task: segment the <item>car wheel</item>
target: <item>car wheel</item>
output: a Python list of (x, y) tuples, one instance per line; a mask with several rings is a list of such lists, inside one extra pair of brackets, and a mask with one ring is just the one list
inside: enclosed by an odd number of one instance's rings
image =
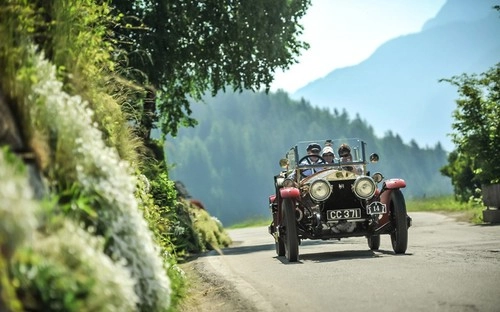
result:
[(369, 236), (367, 239), (369, 248), (372, 250), (379, 250), (380, 244), (380, 235), (372, 235), (374, 236)]
[(296, 221), (295, 214), (295, 207), (291, 199), (285, 198), (283, 204), (283, 220), (285, 228), (285, 235), (284, 239), (285, 255), (289, 262), (294, 262), (298, 261), (298, 241)]
[(282, 237), (280, 235), (277, 239), (276, 243), (275, 241), (275, 246), (277, 255), (281, 257), (281, 256), (285, 256), (285, 245)]
[(393, 249), (396, 254), (404, 254), (407, 248), (408, 238), (408, 229), (407, 214), (405, 202), (403, 194), (400, 190), (393, 190), (391, 196), (391, 221), (393, 224), (393, 231), (391, 234), (391, 240)]

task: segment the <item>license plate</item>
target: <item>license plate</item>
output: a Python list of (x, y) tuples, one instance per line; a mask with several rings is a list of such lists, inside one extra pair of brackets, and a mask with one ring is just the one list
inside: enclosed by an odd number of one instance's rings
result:
[(362, 218), (361, 217), (361, 209), (357, 208), (354, 209), (349, 209), (331, 210), (327, 211), (327, 219), (330, 220), (352, 219)]
[(378, 214), (386, 213), (387, 212), (386, 205), (380, 202), (371, 202), (367, 207), (367, 214), (371, 215)]

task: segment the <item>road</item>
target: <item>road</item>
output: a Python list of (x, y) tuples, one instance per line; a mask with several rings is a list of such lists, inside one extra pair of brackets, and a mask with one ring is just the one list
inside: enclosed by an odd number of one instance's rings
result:
[(396, 311), (500, 311), (500, 225), (471, 225), (441, 214), (420, 212), (410, 214), (413, 219), (413, 225), (409, 230), (409, 242), (406, 255), (394, 255), (389, 235), (382, 235), (380, 251), (370, 251), (365, 238), (350, 238), (339, 241), (303, 241), (299, 251), (300, 257), (298, 263), (287, 263), (285, 259), (276, 255), (273, 240), (264, 227), (228, 230), (235, 244), (224, 249), (222, 255), (213, 252), (197, 259), (200, 265), (240, 295), (251, 311)]

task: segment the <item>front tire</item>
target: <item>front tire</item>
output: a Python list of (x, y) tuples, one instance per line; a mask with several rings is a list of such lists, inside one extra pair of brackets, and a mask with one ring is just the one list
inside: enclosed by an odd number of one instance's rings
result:
[(296, 221), (295, 214), (295, 207), (291, 199), (285, 198), (283, 204), (283, 220), (285, 227), (285, 235), (284, 239), (285, 255), (289, 262), (298, 262), (298, 241)]
[(396, 254), (403, 254), (406, 252), (408, 240), (408, 230), (407, 213), (405, 201), (404, 197), (401, 191), (399, 190), (393, 190), (391, 196), (391, 220), (394, 228), (390, 235), (393, 249)]
[(285, 245), (282, 237), (278, 237), (276, 242), (275, 243), (276, 252), (279, 257), (284, 256), (285, 256)]
[(369, 248), (376, 251), (379, 250), (380, 246), (380, 235), (372, 235), (374, 236), (369, 236), (367, 239)]

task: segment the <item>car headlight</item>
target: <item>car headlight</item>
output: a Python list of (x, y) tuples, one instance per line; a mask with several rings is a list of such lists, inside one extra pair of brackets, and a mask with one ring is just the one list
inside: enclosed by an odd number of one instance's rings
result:
[(282, 184), (285, 187), (293, 187), (295, 184), (293, 180), (288, 178), (284, 179), (284, 180)]
[(309, 189), (309, 193), (312, 199), (316, 201), (323, 201), (327, 199), (330, 195), (332, 190), (329, 182), (325, 180), (317, 180), (312, 183)]
[(353, 185), (353, 190), (357, 197), (358, 197), (362, 199), (368, 199), (372, 197), (375, 193), (376, 189), (376, 185), (372, 178), (367, 176), (361, 176), (356, 179)]
[(381, 182), (384, 178), (382, 174), (379, 172), (377, 172), (372, 175), (372, 179), (377, 183)]

